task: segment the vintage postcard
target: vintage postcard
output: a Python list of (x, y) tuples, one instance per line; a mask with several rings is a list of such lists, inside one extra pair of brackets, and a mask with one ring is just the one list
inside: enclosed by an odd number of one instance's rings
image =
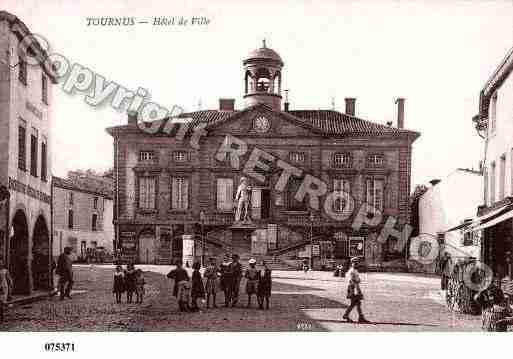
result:
[(291, 1), (116, 1), (2, 0), (0, 7), (0, 331), (2, 343), (18, 332), (55, 332), (55, 338), (40, 343), (39, 352), (75, 352), (79, 342), (60, 338), (62, 332), (140, 332), (140, 339), (154, 332), (300, 332), (479, 332), (513, 332), (513, 1), (480, 1)]

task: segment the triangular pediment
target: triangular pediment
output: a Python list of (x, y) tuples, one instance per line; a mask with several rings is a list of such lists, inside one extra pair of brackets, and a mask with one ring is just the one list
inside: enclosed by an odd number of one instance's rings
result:
[(310, 126), (294, 116), (282, 111), (276, 111), (264, 104), (259, 104), (234, 113), (233, 115), (210, 125), (206, 128), (209, 133), (216, 135), (230, 134), (239, 136), (243, 135), (250, 136), (275, 137), (285, 137), (318, 136), (323, 135), (320, 131)]

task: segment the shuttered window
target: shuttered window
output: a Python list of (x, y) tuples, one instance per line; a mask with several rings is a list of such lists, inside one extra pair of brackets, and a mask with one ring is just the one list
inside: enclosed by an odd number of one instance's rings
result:
[(233, 179), (229, 178), (217, 178), (217, 209), (222, 210), (233, 210), (233, 190), (234, 192), (233, 183)]
[(366, 202), (374, 208), (380, 211), (383, 211), (384, 205), (384, 181), (380, 179), (367, 179), (366, 184)]
[(156, 205), (156, 200), (155, 202), (156, 194), (155, 196), (156, 189), (155, 185), (156, 181), (154, 177), (139, 177), (139, 208), (144, 209), (155, 209)]
[(26, 126), (25, 121), (21, 120), (20, 119), (20, 124), (18, 130), (18, 168), (21, 170), (26, 171)]
[(41, 180), (46, 182), (47, 180), (47, 149), (46, 138), (41, 144)]
[(350, 186), (350, 181), (347, 179), (333, 179), (333, 190), (336, 195), (333, 204), (333, 211), (338, 212), (344, 212), (345, 209), (350, 211), (350, 207), (345, 204), (349, 201), (350, 193), (351, 193)]
[(172, 177), (171, 188), (172, 196), (171, 201), (171, 208), (174, 210), (187, 210), (189, 202), (188, 199), (188, 188), (189, 182), (187, 178), (181, 177)]

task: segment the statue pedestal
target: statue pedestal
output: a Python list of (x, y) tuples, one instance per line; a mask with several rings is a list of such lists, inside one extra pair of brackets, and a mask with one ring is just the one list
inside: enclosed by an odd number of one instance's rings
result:
[(257, 226), (250, 220), (247, 220), (243, 221), (235, 221), (231, 227), (229, 228), (232, 229), (245, 229), (252, 230), (257, 228)]

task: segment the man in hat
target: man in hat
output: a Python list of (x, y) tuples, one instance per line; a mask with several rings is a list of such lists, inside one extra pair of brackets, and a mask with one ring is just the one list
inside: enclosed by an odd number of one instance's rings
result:
[(364, 316), (361, 307), (361, 302), (363, 299), (363, 295), (360, 286), (360, 282), (361, 282), (357, 268), (359, 263), (359, 258), (355, 257), (351, 259), (351, 267), (346, 274), (346, 278), (349, 280), (347, 291), (347, 298), (350, 299), (350, 304), (343, 315), (343, 319), (349, 322), (353, 321), (348, 317), (352, 310), (356, 307), (358, 312), (358, 323), (368, 323), (368, 320)]
[(59, 256), (55, 273), (59, 275), (59, 284), (60, 300), (64, 300), (65, 297), (71, 299), (70, 295), (73, 284), (73, 280), (72, 257), (72, 247), (65, 247), (63, 253)]
[(260, 277), (260, 271), (256, 269), (256, 261), (253, 257), (248, 261), (249, 267), (245, 272), (245, 277), (247, 281), (246, 284), (246, 293), (248, 297), (247, 305), (248, 309), (251, 305), (251, 299), (252, 295), (257, 295), (257, 289)]
[(231, 284), (232, 285), (230, 293), (231, 298), (231, 303), (232, 307), (235, 307), (238, 301), (240, 284), (242, 276), (242, 267), (239, 261), (239, 255), (233, 253), (232, 258), (232, 262), (230, 265), (230, 271), (232, 275), (232, 279)]

